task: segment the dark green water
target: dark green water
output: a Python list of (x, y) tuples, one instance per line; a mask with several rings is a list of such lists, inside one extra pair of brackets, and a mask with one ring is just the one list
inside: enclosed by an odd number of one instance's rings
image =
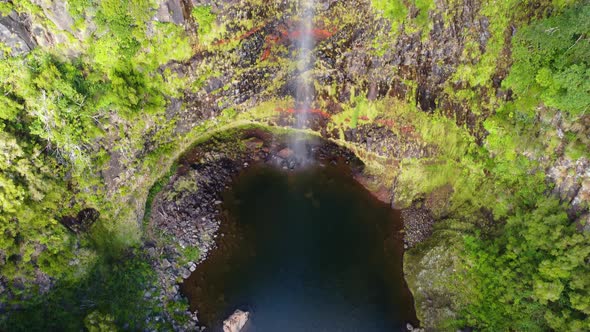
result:
[(200, 320), (215, 331), (220, 330), (221, 322), (237, 308), (250, 311), (250, 321), (245, 331), (285, 331), (404, 331), (407, 322), (416, 323), (413, 301), (402, 276), (402, 252), (401, 223), (399, 214), (374, 198), (345, 171), (334, 167), (312, 169), (295, 173), (288, 173), (269, 168), (253, 168), (240, 175), (225, 197), (226, 220), (222, 229), (224, 236), (218, 239), (219, 247), (191, 276), (183, 285), (182, 290), (189, 297), (192, 309), (198, 309)]

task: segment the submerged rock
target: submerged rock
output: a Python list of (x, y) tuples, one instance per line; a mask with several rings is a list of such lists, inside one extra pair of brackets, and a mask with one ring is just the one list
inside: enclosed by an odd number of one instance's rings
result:
[(249, 318), (249, 312), (245, 312), (238, 309), (227, 319), (223, 323), (223, 332), (240, 332), (243, 328), (247, 322)]

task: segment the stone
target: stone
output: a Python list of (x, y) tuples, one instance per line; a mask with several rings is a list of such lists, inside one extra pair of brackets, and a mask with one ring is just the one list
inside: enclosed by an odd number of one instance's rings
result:
[(429, 238), (432, 233), (435, 220), (432, 216), (429, 210), (421, 208), (408, 208), (401, 211), (402, 218), (404, 226), (404, 243), (409, 248), (413, 248), (413, 247)]
[(247, 322), (249, 318), (249, 312), (245, 312), (238, 309), (227, 319), (223, 323), (223, 332), (240, 332), (243, 328)]
[(27, 18), (21, 15), (20, 16), (13, 12), (6, 16), (0, 16), (0, 41), (6, 44), (11, 50), (11, 55), (16, 56), (30, 52), (36, 45), (36, 44), (29, 34), (27, 25), (25, 23)]
[(163, 269), (167, 269), (167, 268), (171, 267), (171, 263), (167, 260), (169, 259), (164, 259), (162, 262), (161, 266)]
[(191, 271), (187, 269), (183, 268), (181, 271), (181, 277), (184, 279), (186, 279), (190, 277), (191, 273)]
[(281, 158), (283, 159), (287, 159), (290, 158), (293, 154), (293, 150), (292, 150), (289, 148), (285, 148), (281, 150), (276, 154)]
[(155, 18), (161, 22), (172, 23), (180, 25), (184, 24), (185, 22), (182, 5), (180, 0), (169, 0), (161, 3), (157, 11)]
[(54, 23), (57, 28), (64, 31), (73, 32), (72, 27), (74, 25), (74, 21), (72, 17), (71, 17), (67, 8), (67, 2), (59, 1), (34, 0), (30, 1), (42, 8), (44, 13), (46, 17)]

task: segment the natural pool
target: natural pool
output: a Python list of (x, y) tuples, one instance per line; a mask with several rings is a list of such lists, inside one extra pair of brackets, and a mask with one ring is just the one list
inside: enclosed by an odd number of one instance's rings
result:
[(182, 286), (182, 291), (189, 298), (192, 311), (198, 309), (201, 322), (215, 331), (221, 331), (222, 321), (238, 308), (250, 312), (250, 319), (244, 331), (404, 331), (407, 322), (417, 325), (412, 298), (403, 278), (402, 265), (403, 246), (401, 232), (402, 226), (399, 214), (387, 205), (375, 199), (343, 169), (335, 166), (317, 167), (295, 172), (289, 172), (266, 166), (257, 166), (243, 171), (224, 195), (224, 208), (225, 218), (221, 228), (222, 235), (217, 240), (218, 246)]

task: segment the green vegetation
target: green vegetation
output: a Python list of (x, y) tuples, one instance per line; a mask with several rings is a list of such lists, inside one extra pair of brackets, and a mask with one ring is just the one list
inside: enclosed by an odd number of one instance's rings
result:
[[(484, 52), (468, 38), (463, 54), (465, 63), (460, 65), (445, 91), (479, 115), (485, 108), (497, 111), (484, 122), (487, 135), (482, 146), (477, 145), (466, 128), (460, 128), (441, 114), (426, 115), (404, 101), (380, 101), (375, 103), (379, 116), (392, 119), (393, 129), (411, 126), (426, 145), (436, 152), (428, 158), (402, 158), (400, 172), (396, 179), (396, 199), (401, 206), (417, 203), (432, 208), (432, 199), (440, 189), (449, 185), (453, 188), (449, 204), (437, 210), (436, 217), (441, 219), (432, 238), (407, 253), (406, 262), (409, 272), (408, 281), (416, 291), (417, 303), (429, 301), (430, 306), (416, 308), (426, 321), (441, 330), (452, 330), (469, 325), (479, 331), (541, 331), (545, 330), (581, 331), (590, 329), (589, 276), (590, 240), (566, 214), (568, 207), (550, 194), (552, 188), (543, 170), (560, 156), (554, 151), (563, 143), (565, 156), (574, 160), (590, 157), (587, 127), (577, 123), (587, 116), (590, 100), (589, 73), (590, 51), (588, 18), (590, 5), (586, 0), (572, 6), (570, 2), (541, 3), (541, 7), (550, 5), (557, 15), (527, 23), (530, 13), (523, 1), (502, 1), (493, 6), (482, 6), (481, 11), (490, 21), (490, 36)], [(512, 67), (502, 87), (515, 93), (512, 101), (503, 101), (490, 94), (493, 76), (510, 62), (503, 51), (506, 47), (505, 31), (511, 25), (522, 25), (512, 40)], [(396, 21), (405, 15), (395, 1), (379, 3), (391, 6), (384, 12)], [(559, 138), (557, 130), (551, 122), (557, 115), (562, 119), (563, 138)], [(431, 298), (442, 295), (446, 301)], [(449, 266), (456, 272), (449, 275)]]
[(167, 184), (171, 177), (176, 172), (178, 165), (175, 163), (170, 167), (168, 172), (162, 177), (152, 185), (148, 193), (146, 200), (144, 215), (143, 220), (144, 224), (149, 221), (151, 215), (153, 202), (156, 196), (163, 188)]
[(199, 249), (196, 247), (188, 247), (182, 250), (181, 249), (182, 255), (182, 260), (180, 261), (181, 265), (183, 265), (189, 262), (197, 262), (199, 258), (200, 254)]
[[(417, 30), (422, 30), (423, 35), (427, 35), (429, 31), (429, 12), (435, 8), (435, 0), (414, 0), (410, 1), (398, 0), (372, 0), (373, 6), (382, 12), (383, 16), (392, 21), (392, 30), (395, 34), (403, 24), (409, 24), (407, 28), (409, 32), (413, 32)], [(408, 17), (409, 12), (414, 9), (418, 12), (414, 18), (410, 19)]]
[(212, 31), (213, 27), (216, 17), (211, 11), (211, 6), (206, 5), (194, 6), (191, 14), (193, 18), (199, 25), (198, 30), (199, 35), (202, 37), (208, 34)]
[[(278, 112), (294, 107), (283, 83), (297, 69), (283, 40), (269, 49), (270, 58), (254, 57), (252, 66), (242, 63), (246, 34), (259, 33), (262, 53), (271, 41), (282, 36), (279, 27), (255, 30), (283, 15), (279, 2), (246, 1), (257, 6), (248, 18), (239, 21), (209, 5), (194, 6), (191, 15), (197, 27), (198, 45), (191, 44), (184, 27), (153, 20), (158, 4), (154, 1), (110, 0), (72, 0), (66, 6), (73, 23), (71, 30), (58, 28), (37, 1), (17, 0), (0, 3), (0, 14), (14, 10), (28, 16), (49, 40), (28, 54), (13, 58), (8, 44), (0, 43), (0, 282), (0, 302), (23, 309), (0, 320), (1, 330), (115, 330), (168, 329), (167, 323), (145, 319), (163, 313), (184, 312), (187, 303), (166, 301), (164, 308), (144, 292), (158, 283), (140, 243), (145, 237), (139, 215), (146, 200), (143, 226), (150, 219), (152, 201), (176, 170), (174, 160), (189, 146), (223, 135), (234, 135), (234, 128), (255, 122), (276, 125)], [(439, 331), (471, 326), (480, 331), (590, 331), (590, 240), (573, 221), (588, 204), (589, 198), (575, 211), (552, 194), (555, 189), (546, 174), (557, 161), (580, 162), (590, 157), (589, 109), (590, 101), (590, 3), (586, 0), (493, 1), (471, 6), (474, 13), (463, 13), (463, 1), (403, 0), (371, 0), (381, 16), (392, 21), (392, 31), (365, 30), (375, 38), (366, 53), (381, 58), (392, 56), (388, 50), (404, 35), (420, 36), (427, 43), (435, 15), (440, 15), (445, 26), (470, 15), (478, 22), (455, 32), (461, 43), (456, 62), (439, 66), (451, 75), (438, 92), (463, 110), (422, 112), (415, 99), (422, 82), (410, 80), (413, 68), (391, 69), (411, 72), (400, 81), (408, 91), (406, 100), (387, 96), (370, 102), (363, 90), (371, 78), (346, 80), (349, 90), (332, 81), (328, 87), (316, 80), (320, 108), (330, 110), (326, 132), (361, 156), (378, 185), (394, 189), (396, 206), (427, 206), (438, 220), (433, 237), (407, 252), (408, 283), (423, 292), (414, 295), (418, 302), (437, 296), (438, 313), (416, 308)], [(325, 48), (322, 56), (346, 52), (357, 16), (343, 1), (332, 6), (338, 15), (319, 22), (338, 44)], [(388, 129), (393, 143), (368, 152), (367, 145), (344, 142), (344, 131), (374, 124)], [(74, 234), (60, 224), (61, 218), (74, 216), (85, 207), (100, 210), (100, 218), (87, 233)], [(236, 106), (234, 89), (246, 80), (261, 87), (257, 98)], [(189, 96), (194, 109), (166, 112), (170, 98)], [(195, 189), (196, 182), (179, 181), (169, 196)], [(181, 263), (198, 260), (199, 252), (194, 248), (185, 248)], [(213, 78), (224, 82), (207, 96), (201, 94)], [(363, 58), (363, 46), (354, 44), (355, 51), (350, 62)], [(174, 66), (199, 53), (187, 67)], [(314, 68), (313, 76), (326, 76), (323, 68)], [(474, 118), (475, 124), (458, 118), (465, 114)], [(391, 63), (391, 58), (374, 61), (370, 64)], [(345, 100), (331, 103), (346, 90)], [(572, 181), (570, 174), (563, 174), (564, 181)], [(271, 133), (284, 134), (281, 128)]]
[(493, 239), (466, 237), (467, 249), (470, 255), (471, 272), (477, 277), (478, 290), (477, 297), (465, 310), (466, 323), (484, 330), (494, 331), (511, 329), (520, 330), (544, 330), (548, 328), (561, 331), (582, 331), (590, 328), (588, 317), (590, 313), (590, 284), (588, 280), (590, 269), (586, 261), (590, 255), (589, 239), (576, 231), (574, 224), (569, 221), (563, 207), (554, 199), (540, 197), (532, 206), (518, 208), (508, 218), (501, 234)]
[(167, 323), (150, 319), (146, 320), (146, 314), (155, 316), (163, 311), (157, 299), (157, 292), (146, 297), (146, 292), (153, 288), (157, 287), (157, 278), (146, 257), (138, 255), (138, 251), (128, 251), (118, 259), (111, 261), (103, 261), (97, 264), (80, 280), (62, 280), (48, 293), (43, 296), (26, 302), (23, 308), (0, 320), (0, 328), (4, 330), (17, 331), (63, 330), (76, 331), (87, 329), (91, 331), (114, 331), (116, 326), (123, 327), (127, 330), (136, 330), (153, 329), (164, 330), (172, 328)]
[[(159, 68), (172, 60), (183, 61), (191, 55), (192, 50), (183, 28), (172, 24), (152, 22), (155, 6), (152, 2), (118, 1), (73, 1), (69, 9), (78, 26), (84, 26), (86, 18), (92, 17), (97, 31), (81, 39), (58, 29), (44, 15), (40, 7), (28, 1), (13, 1), (10, 8), (33, 17), (51, 34), (66, 35), (70, 42), (37, 49), (25, 56), (1, 58), (0, 66), (0, 270), (6, 289), (1, 295), (1, 302), (15, 304), (25, 301), (27, 309), (3, 322), (3, 328), (23, 326), (24, 331), (56, 323), (53, 329), (71, 324), (71, 330), (81, 330), (84, 317), (92, 311), (94, 315), (86, 320), (88, 326), (111, 324), (113, 319), (117, 326), (142, 322), (153, 307), (136, 307), (129, 303), (141, 304), (139, 293), (145, 287), (144, 278), (155, 278), (148, 264), (138, 261), (127, 266), (123, 259), (141, 255), (138, 245), (141, 235), (132, 207), (121, 204), (140, 191), (147, 191), (148, 185), (136, 180), (136, 187), (115, 189), (102, 175), (112, 167), (110, 156), (114, 150), (121, 152), (121, 166), (150, 170), (157, 175), (160, 170), (149, 167), (171, 150), (173, 121), (154, 125), (164, 115), (167, 96), (178, 96), (180, 79)], [(88, 206), (100, 211), (100, 218), (87, 234), (72, 234), (58, 222), (63, 216), (74, 216)], [(36, 287), (39, 277), (58, 284), (43, 296)], [(140, 153), (146, 155), (140, 164), (132, 158)], [(155, 141), (148, 152), (144, 147), (152, 136)], [(57, 318), (51, 322), (42, 322), (44, 314)], [(121, 293), (120, 302), (112, 301), (112, 293)]]
[(541, 100), (545, 106), (561, 110), (574, 117), (586, 114), (590, 111), (590, 99), (588, 95), (590, 88), (590, 45), (588, 33), (590, 29), (590, 5), (578, 5), (566, 11), (561, 15), (537, 22), (521, 30), (515, 38), (513, 52), (514, 64), (505, 84), (514, 90), (522, 103), (517, 106), (524, 111), (534, 111), (535, 102)]
[[(540, 330), (579, 331), (590, 329), (588, 293), (590, 288), (587, 278), (590, 273), (587, 260), (590, 256), (590, 242), (587, 236), (580, 233), (566, 215), (566, 208), (553, 198), (545, 196), (548, 190), (540, 173), (536, 181), (521, 183), (528, 173), (523, 173), (515, 179), (510, 179), (514, 169), (533, 170), (533, 165), (520, 154), (528, 149), (540, 155), (545, 152), (543, 139), (553, 133), (542, 123), (535, 125), (534, 119), (539, 116), (539, 104), (551, 109), (540, 112), (554, 113), (556, 108), (564, 112), (574, 120), (585, 112), (590, 102), (587, 71), (590, 55), (587, 38), (590, 28), (587, 21), (590, 5), (586, 3), (568, 8), (561, 15), (535, 22), (518, 33), (514, 40), (513, 58), (514, 64), (505, 84), (516, 93), (516, 101), (507, 105), (493, 118), (488, 121), (490, 135), (487, 141), (490, 149), (497, 154), (495, 172), (513, 191), (511, 208), (506, 215), (506, 223), (492, 234), (466, 237), (466, 246), (473, 277), (478, 281), (478, 297), (465, 311), (466, 324), (492, 331), (512, 329), (521, 330)], [(578, 153), (575, 157), (588, 156), (588, 151)], [(536, 129), (544, 135), (534, 139)]]

